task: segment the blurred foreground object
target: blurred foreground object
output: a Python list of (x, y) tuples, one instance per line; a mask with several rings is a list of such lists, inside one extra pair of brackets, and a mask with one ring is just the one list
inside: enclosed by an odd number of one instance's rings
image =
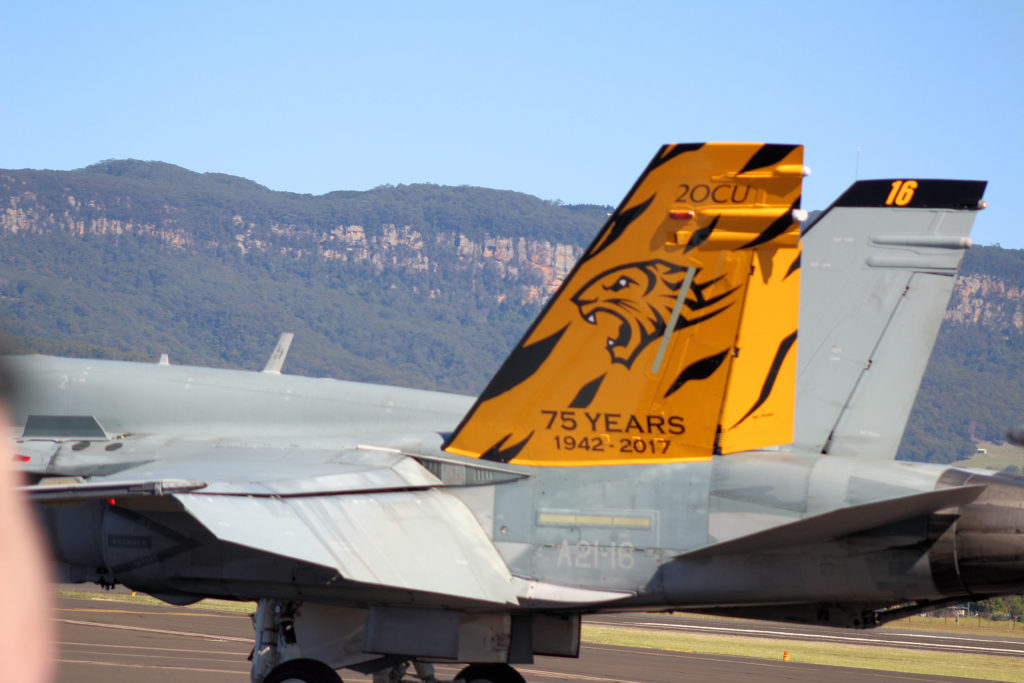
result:
[(56, 679), (55, 624), (53, 620), (50, 563), (46, 558), (36, 519), (25, 498), (17, 489), (23, 483), (12, 465), (15, 455), (10, 434), (8, 404), (14, 387), (5, 366), (0, 364), (0, 423), (6, 431), (0, 442), (0, 547), (4, 553), (0, 564), (0, 601), (4, 606), (7, 617), (0, 622), (0, 659), (9, 673), (17, 672), (17, 680), (29, 683), (42, 683)]

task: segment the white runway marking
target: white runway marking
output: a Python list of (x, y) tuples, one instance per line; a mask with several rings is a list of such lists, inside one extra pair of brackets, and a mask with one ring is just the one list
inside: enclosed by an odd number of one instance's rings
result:
[(153, 669), (199, 673), (234, 674), (249, 677), (249, 672), (242, 672), (235, 670), (227, 670), (196, 667), (167, 666), (163, 665), (132, 664), (128, 663), (87, 660), (81, 660), (60, 658), (57, 661), (64, 664), (79, 664), (121, 668), (140, 669)]
[(193, 632), (167, 630), (144, 627), (101, 623), (60, 618), (55, 621), (69, 624), (87, 626), (91, 626), (122, 630), (146, 632), (185, 637), (201, 638), (205, 640), (240, 642), (248, 644), (252, 642), (252, 638), (242, 638), (236, 637), (215, 635)]
[[(947, 644), (887, 639), (868, 636), (846, 636), (764, 629), (661, 623), (663, 622), (635, 622), (629, 623), (589, 620), (587, 624), (621, 628), (634, 628), (644, 630), (654, 628), (666, 630), (675, 630), (711, 633), (723, 633), (757, 637), (762, 636), (783, 637), (817, 641), (817, 640), (877, 645), (891, 647), (908, 647), (920, 649), (932, 649), (966, 651), (982, 653), (1024, 655), (1024, 643), (1014, 648), (1003, 648), (991, 646), (953, 645)], [(893, 634), (901, 637), (944, 638), (943, 636), (899, 634)], [(960, 639), (973, 642), (994, 642), (975, 638), (950, 637), (946, 640)]]

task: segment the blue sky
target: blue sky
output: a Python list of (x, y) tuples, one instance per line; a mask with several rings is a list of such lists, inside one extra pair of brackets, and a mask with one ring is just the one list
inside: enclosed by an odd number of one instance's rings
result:
[(823, 208), (856, 177), (951, 177), (989, 180), (989, 209), (978, 218), (975, 242), (1024, 249), (1024, 223), (1018, 218), (1024, 177), (1024, 2), (987, 0), (964, 2), (601, 2), (190, 2), (0, 2), (0, 168), (74, 169), (105, 159), (130, 157), (243, 176), (277, 190), (314, 193), (414, 182), (475, 185), (520, 191), (569, 203), (617, 204), (660, 143), (729, 140), (803, 143), (814, 174), (805, 181), (804, 208)]

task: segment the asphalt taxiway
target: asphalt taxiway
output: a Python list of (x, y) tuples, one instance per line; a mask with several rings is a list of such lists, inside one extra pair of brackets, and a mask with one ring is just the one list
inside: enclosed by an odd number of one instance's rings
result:
[[(93, 597), (59, 597), (57, 608), (60, 648), (59, 681), (125, 683), (143, 680), (149, 683), (247, 681), (252, 634), (251, 622), (247, 614), (165, 606), (145, 605), (105, 599), (100, 595)], [(592, 683), (677, 683), (681, 680), (729, 682), (786, 680), (831, 682), (876, 681), (962, 681), (966, 679), (877, 671), (735, 657), (584, 644), (579, 660), (541, 657), (533, 664), (516, 667), (530, 683), (549, 683), (555, 681), (580, 681)], [(746, 623), (729, 620), (693, 619), (671, 615), (618, 615), (595, 617), (590, 622), (647, 628), (714, 629), (744, 629)], [(815, 640), (838, 632), (754, 623), (752, 635), (772, 637), (767, 631), (797, 633)], [(1014, 649), (1018, 656), (1024, 655), (1024, 642), (1001, 639), (992, 643), (994, 650)], [(893, 647), (905, 647), (906, 634), (884, 632), (884, 639), (891, 639)], [(438, 666), (438, 677), (451, 679), (458, 670), (455, 666)], [(369, 677), (342, 671), (345, 681), (369, 681)], [(954, 640), (939, 646), (986, 647)], [(929, 635), (915, 634), (926, 642)], [(868, 632), (879, 638), (881, 632)]]

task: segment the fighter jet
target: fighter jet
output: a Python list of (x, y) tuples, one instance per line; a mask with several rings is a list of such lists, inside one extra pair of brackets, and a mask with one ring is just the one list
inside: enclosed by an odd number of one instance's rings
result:
[(777, 144), (707, 143), (666, 145), (656, 155), (479, 398), (262, 372), (31, 356), (12, 360), (24, 390), (13, 407), (20, 465), (35, 478), (27, 490), (41, 507), (62, 581), (121, 584), (179, 605), (209, 597), (256, 602), (252, 681), (336, 682), (342, 668), (393, 681), (409, 663), (429, 682), (432, 662), (465, 663), (457, 678), (472, 683), (524, 681), (514, 668), (538, 655), (578, 656), (582, 615), (601, 612), (679, 610), (865, 628), (920, 610), (1024, 589), (1024, 489), (1019, 480), (893, 459), (982, 197), (985, 182), (907, 178), (858, 182), (801, 231), (802, 146)]

